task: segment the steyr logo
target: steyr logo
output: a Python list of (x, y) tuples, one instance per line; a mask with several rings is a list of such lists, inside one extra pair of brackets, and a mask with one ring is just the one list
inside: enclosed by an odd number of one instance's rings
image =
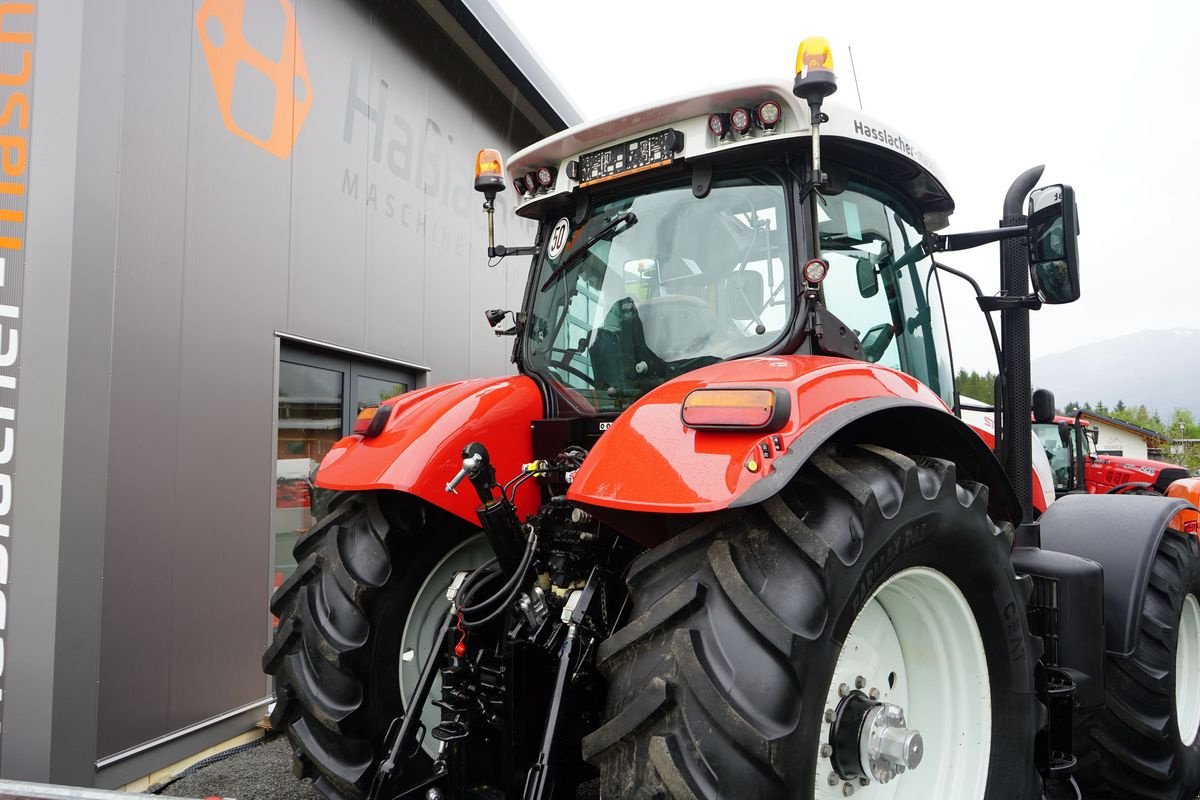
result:
[[(295, 14), (290, 0), (279, 0), (285, 21), (279, 59), (274, 60), (248, 44), (243, 28), (246, 0), (204, 0), (196, 15), (196, 24), (223, 121), (229, 131), (282, 159), (288, 159), (313, 101), (312, 91), (302, 48), (296, 30)], [(264, 76), (273, 88), (274, 100), (269, 132), (265, 138), (247, 131), (235, 116), (235, 84), (246, 67)], [(248, 107), (244, 102), (238, 108)]]

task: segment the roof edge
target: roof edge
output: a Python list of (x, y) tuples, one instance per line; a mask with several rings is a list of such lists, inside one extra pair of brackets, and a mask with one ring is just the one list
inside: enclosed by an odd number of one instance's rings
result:
[[(576, 125), (583, 121), (582, 114), (537, 58), (511, 23), (491, 0), (422, 0), (421, 4), (441, 27), (462, 47), (464, 43), (446, 23), (455, 24), (470, 42), (474, 44), (524, 98), (545, 124), (546, 134)], [(450, 18), (434, 13), (439, 8)], [(488, 74), (495, 81), (497, 76)]]

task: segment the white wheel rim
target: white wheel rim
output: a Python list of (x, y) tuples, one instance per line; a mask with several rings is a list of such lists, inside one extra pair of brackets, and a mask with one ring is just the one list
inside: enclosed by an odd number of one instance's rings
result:
[[(859, 612), (846, 638), (826, 697), (825, 709), (836, 710), (841, 700), (840, 687), (844, 684), (852, 691), (861, 675), (864, 694), (876, 688), (880, 701), (903, 707), (909, 730), (919, 731), (925, 744), (922, 762), (889, 782), (850, 780), (855, 797), (873, 800), (926, 800), (933, 797), (979, 800), (986, 794), (991, 737), (991, 693), (985, 653), (976, 618), (963, 594), (949, 578), (932, 568), (916, 567), (898, 572), (877, 589)], [(830, 800), (847, 797), (846, 782), (838, 777), (828, 752), (831, 724), (823, 719), (818, 744), (814, 800)]]
[(1200, 724), (1200, 603), (1194, 595), (1188, 594), (1184, 600), (1178, 632), (1175, 671), (1176, 716), (1181, 740), (1185, 746), (1191, 746), (1196, 739)]
[[(484, 564), (494, 556), (484, 534), (480, 533), (465, 540), (448, 552), (428, 574), (414, 598), (402, 631), (398, 672), (400, 693), (406, 706), (418, 682), (421, 670), (431, 650), (433, 640), (442, 624), (449, 605), (445, 595), (455, 574), (460, 571), (470, 571)], [(427, 702), (420, 718), (427, 732), (422, 741), (422, 748), (433, 757), (437, 755), (440, 743), (428, 734), (441, 722), (440, 710)], [(430, 693), (430, 700), (439, 698), (441, 691), (440, 677), (435, 677)]]

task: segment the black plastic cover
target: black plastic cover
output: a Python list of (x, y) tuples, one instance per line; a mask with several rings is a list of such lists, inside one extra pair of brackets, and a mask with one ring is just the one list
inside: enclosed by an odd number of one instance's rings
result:
[(1013, 568), (1018, 574), (1033, 576), (1032, 592), (1027, 605), (1031, 633), (1042, 638), (1045, 645), (1043, 660), (1050, 666), (1066, 670), (1076, 682), (1078, 706), (1082, 709), (1101, 706), (1104, 702), (1104, 684), (1105, 632), (1103, 599), (1104, 571), (1101, 565), (1087, 558), (1043, 549), (1019, 547), (1012, 551)]
[(1104, 613), (1106, 650), (1126, 657), (1132, 653), (1150, 570), (1160, 541), (1170, 520), (1180, 510), (1190, 506), (1182, 499), (1145, 495), (1090, 495), (1067, 495), (1055, 501), (1041, 517), (1042, 545), (1044, 549), (1091, 559), (1104, 568)]

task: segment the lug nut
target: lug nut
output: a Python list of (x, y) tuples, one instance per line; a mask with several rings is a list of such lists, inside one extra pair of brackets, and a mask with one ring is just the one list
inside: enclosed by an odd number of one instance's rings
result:
[(870, 785), (870, 779), (862, 776), (859, 780), (859, 785), (863, 787)]
[(819, 751), (822, 758), (829, 758), (832, 754), (832, 749), (831, 745), (827, 744), (822, 744)]
[(836, 786), (840, 781), (840, 779), (836, 772), (831, 772), (828, 777), (827, 781), (830, 786)]
[(834, 721), (835, 717), (835, 713), (833, 709), (827, 709), (824, 713), (824, 718), (825, 722), (830, 723)]
[(869, 698), (874, 701), (879, 699), (880, 693), (877, 688), (871, 688), (868, 694)]
[(864, 688), (866, 684), (865, 678), (860, 675), (855, 677), (855, 688), (860, 689)]
[(853, 783), (844, 783), (842, 791), (843, 796), (848, 797), (853, 795), (855, 790)]
[(838, 695), (844, 697), (849, 693), (849, 686), (845, 683), (841, 683), (838, 688)]

